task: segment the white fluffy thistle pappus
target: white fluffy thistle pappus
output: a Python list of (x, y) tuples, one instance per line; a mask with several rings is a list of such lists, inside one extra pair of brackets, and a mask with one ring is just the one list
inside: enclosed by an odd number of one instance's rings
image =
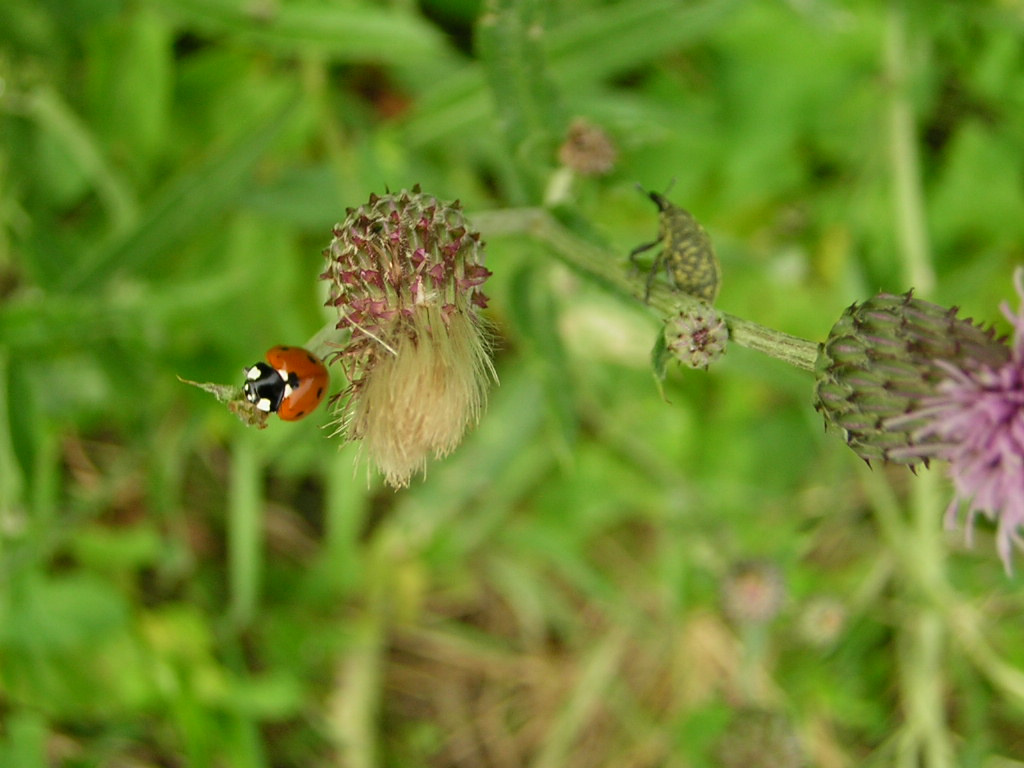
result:
[(491, 273), (483, 266), (484, 248), (478, 232), (470, 230), (459, 202), (445, 203), (414, 188), (383, 196), (371, 195), (368, 204), (347, 211), (346, 219), (334, 228), (332, 242), (324, 252), (328, 264), (321, 277), (331, 284), (328, 304), (339, 309), (338, 328), (351, 331), (349, 342), (329, 358), (343, 367), (350, 385), (334, 401), (337, 431), (350, 440), (362, 440), (367, 454), (393, 488), (405, 487), (415, 473), (425, 471), (428, 456), (444, 457), (458, 446), (468, 426), (480, 418), (491, 379), (496, 381), (486, 325), (479, 313), (488, 301), (480, 288)]

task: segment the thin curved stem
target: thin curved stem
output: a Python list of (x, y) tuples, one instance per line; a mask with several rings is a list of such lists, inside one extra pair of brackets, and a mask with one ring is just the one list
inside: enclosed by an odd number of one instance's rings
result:
[[(621, 263), (620, 255), (578, 237), (561, 224), (548, 212), (539, 208), (520, 208), (480, 213), (473, 215), (473, 222), (487, 238), (518, 234), (531, 237), (547, 245), (559, 260), (616, 293), (642, 301), (645, 289), (642, 279), (631, 277)], [(818, 352), (818, 344), (726, 313), (721, 313), (728, 328), (731, 342), (763, 353), (805, 371), (813, 372)], [(652, 288), (648, 304), (662, 318), (687, 308), (700, 306), (701, 301), (656, 283)]]

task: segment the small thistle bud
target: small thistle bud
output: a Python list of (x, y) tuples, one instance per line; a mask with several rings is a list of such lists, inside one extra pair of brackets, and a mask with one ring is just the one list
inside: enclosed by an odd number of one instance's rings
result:
[(338, 430), (350, 440), (362, 440), (370, 457), (394, 488), (406, 486), (414, 473), (425, 470), (428, 454), (443, 458), (458, 445), (468, 425), (477, 421), (485, 403), (488, 379), (495, 378), (484, 323), (478, 312), (488, 302), (480, 287), (491, 274), (483, 265), (484, 252), (479, 233), (469, 229), (458, 202), (448, 204), (421, 192), (417, 185), (409, 192), (370, 197), (368, 204), (347, 211), (347, 218), (334, 228), (334, 238), (324, 254), (329, 264), (321, 277), (330, 283), (329, 305), (337, 307), (340, 318), (336, 327), (351, 331), (350, 341), (331, 357), (343, 366), (350, 384), (335, 402)]
[(718, 312), (709, 306), (699, 308), (685, 309), (667, 320), (664, 329), (665, 341), (669, 352), (684, 365), (691, 368), (705, 370), (725, 353), (729, 335), (728, 329), (724, 320)]
[(583, 118), (576, 118), (570, 123), (564, 142), (559, 149), (559, 162), (582, 176), (598, 176), (606, 174), (612, 169), (617, 158), (617, 150), (605, 131), (600, 127)]
[(938, 382), (947, 377), (946, 364), (961, 369), (975, 369), (985, 365), (1002, 365), (1008, 358), (1008, 348), (993, 337), (994, 333), (957, 316), (957, 308), (948, 309), (913, 297), (910, 292), (900, 295), (881, 293), (859, 305), (849, 307), (832, 329), (826, 342), (820, 346), (816, 365), (815, 408), (823, 414), (827, 426), (842, 430), (849, 446), (865, 461), (880, 460), (912, 465), (928, 459), (933, 453), (926, 444), (936, 442), (936, 436), (917, 434), (923, 420), (898, 418), (916, 412), (924, 399), (935, 392)]

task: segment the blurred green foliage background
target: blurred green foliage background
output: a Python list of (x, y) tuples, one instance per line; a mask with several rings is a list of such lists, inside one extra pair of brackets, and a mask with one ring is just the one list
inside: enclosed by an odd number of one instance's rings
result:
[[(721, 309), (809, 339), (822, 340), (844, 307), (879, 290), (907, 290), (998, 325), (1024, 239), (1024, 3), (1004, 1), (741, 0), (4, 0), (0, 35), (0, 765), (149, 767), (512, 766), (1024, 766), (1024, 683), (1020, 578), (1005, 576), (984, 521), (971, 548), (941, 525), (949, 490), (941, 472), (867, 470), (810, 408), (811, 376), (739, 347), (708, 373), (672, 368), (661, 399), (648, 363), (659, 319), (638, 302), (610, 291), (527, 231), (485, 232), (500, 381), (483, 421), (455, 454), (398, 494), (366, 475), (356, 448), (326, 438), (327, 414), (257, 432), (175, 377), (231, 383), (273, 343), (301, 344), (332, 318), (317, 279), (332, 225), (371, 194), (411, 187), (463, 203), (468, 216), (547, 205), (567, 235), (595, 247), (626, 272), (629, 249), (655, 237), (657, 213), (634, 185), (664, 191), (705, 223), (724, 267)], [(571, 174), (557, 151), (577, 117), (609, 135), (618, 158), (607, 174)]]

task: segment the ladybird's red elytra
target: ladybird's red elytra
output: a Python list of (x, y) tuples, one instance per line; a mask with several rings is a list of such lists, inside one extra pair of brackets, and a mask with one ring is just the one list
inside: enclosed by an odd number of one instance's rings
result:
[(266, 354), (267, 363), (258, 362), (245, 369), (244, 396), (259, 410), (270, 413), (276, 412), (283, 421), (294, 421), (304, 418), (314, 411), (323, 399), (329, 385), (329, 374), (322, 360), (304, 348), (288, 346), (274, 346)]

